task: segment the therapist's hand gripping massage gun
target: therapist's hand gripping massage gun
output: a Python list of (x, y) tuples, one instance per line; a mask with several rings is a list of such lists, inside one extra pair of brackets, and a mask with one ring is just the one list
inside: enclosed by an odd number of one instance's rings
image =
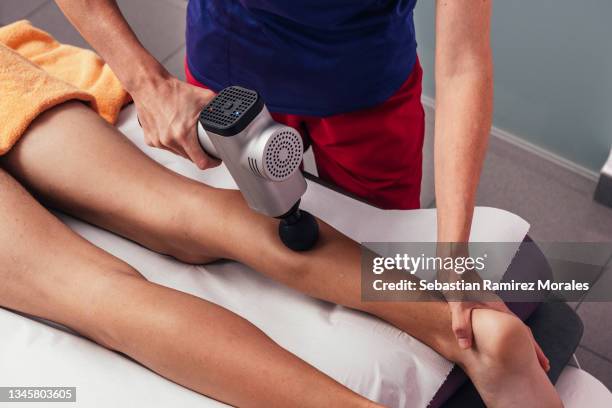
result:
[(279, 236), (282, 242), (289, 248), (296, 251), (310, 250), (317, 243), (319, 231), (316, 219), (309, 213), (299, 209), (300, 201), (307, 188), (306, 182), (300, 168), (303, 156), (303, 142), (301, 136), (295, 129), (280, 124), (274, 121), (259, 94), (255, 91), (236, 86), (223, 89), (201, 112), (198, 123), (198, 139), (206, 153), (223, 161), (231, 174), (250, 208), (264, 215), (280, 219)]

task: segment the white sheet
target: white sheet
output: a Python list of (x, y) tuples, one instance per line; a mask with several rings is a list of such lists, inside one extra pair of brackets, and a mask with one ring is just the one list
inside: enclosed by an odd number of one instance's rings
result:
[[(71, 218), (61, 217), (69, 226), (92, 242), (130, 263), (151, 280), (215, 302), (243, 316), (255, 324), (281, 345), (359, 393), (391, 407), (425, 407), (451, 369), (451, 364), (418, 341), (376, 318), (312, 299), (275, 283), (244, 266), (231, 262), (204, 267), (189, 266), (149, 251), (129, 241)], [(194, 393), (168, 381), (129, 360), (78, 337), (0, 309), (0, 386), (78, 386), (77, 404), (65, 404), (71, 407), (122, 407), (145, 406), (218, 407), (222, 404)], [(435, 241), (435, 210), (381, 211), (338, 194), (310, 182), (303, 206), (358, 241)], [(145, 147), (132, 108), (123, 111), (120, 128), (146, 153), (169, 168), (212, 185), (230, 187), (233, 183), (224, 167), (202, 173), (184, 160), (165, 152)], [(475, 213), (472, 237), (474, 241), (501, 241), (520, 242), (528, 231), (528, 224), (518, 217), (502, 210), (478, 208)]]
[(608, 408), (612, 407), (612, 394), (601, 382), (588, 373), (575, 367), (568, 366), (562, 372), (557, 382), (556, 387), (566, 408), (581, 408), (585, 407), (592, 408)]

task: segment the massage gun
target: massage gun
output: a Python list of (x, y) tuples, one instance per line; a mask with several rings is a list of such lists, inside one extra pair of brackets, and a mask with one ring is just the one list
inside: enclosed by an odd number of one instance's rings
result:
[(289, 248), (296, 251), (308, 250), (316, 244), (319, 231), (316, 219), (309, 213), (299, 209), (301, 197), (305, 193), (307, 185), (300, 168), (303, 156), (303, 142), (299, 133), (293, 128), (279, 124), (273, 120), (260, 95), (255, 91), (236, 86), (232, 86), (222, 90), (201, 112), (198, 125), (198, 139), (203, 149), (210, 155), (223, 161), (234, 179), (249, 206), (254, 210), (264, 215), (280, 219), (279, 234), (281, 241)]

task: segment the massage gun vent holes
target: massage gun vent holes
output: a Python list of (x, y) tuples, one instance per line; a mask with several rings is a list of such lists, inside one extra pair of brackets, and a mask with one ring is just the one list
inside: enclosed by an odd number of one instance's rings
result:
[(274, 136), (270, 142), (266, 149), (265, 158), (266, 169), (269, 175), (279, 181), (288, 178), (299, 166), (301, 162), (303, 154), (301, 137), (293, 131), (288, 130), (284, 130)]

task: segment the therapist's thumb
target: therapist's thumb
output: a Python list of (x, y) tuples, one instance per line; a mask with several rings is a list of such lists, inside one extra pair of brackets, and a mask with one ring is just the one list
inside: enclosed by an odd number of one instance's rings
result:
[(471, 324), (471, 315), (472, 309), (459, 306), (451, 307), (452, 329), (454, 334), (461, 349), (468, 349), (472, 347), (473, 336)]

